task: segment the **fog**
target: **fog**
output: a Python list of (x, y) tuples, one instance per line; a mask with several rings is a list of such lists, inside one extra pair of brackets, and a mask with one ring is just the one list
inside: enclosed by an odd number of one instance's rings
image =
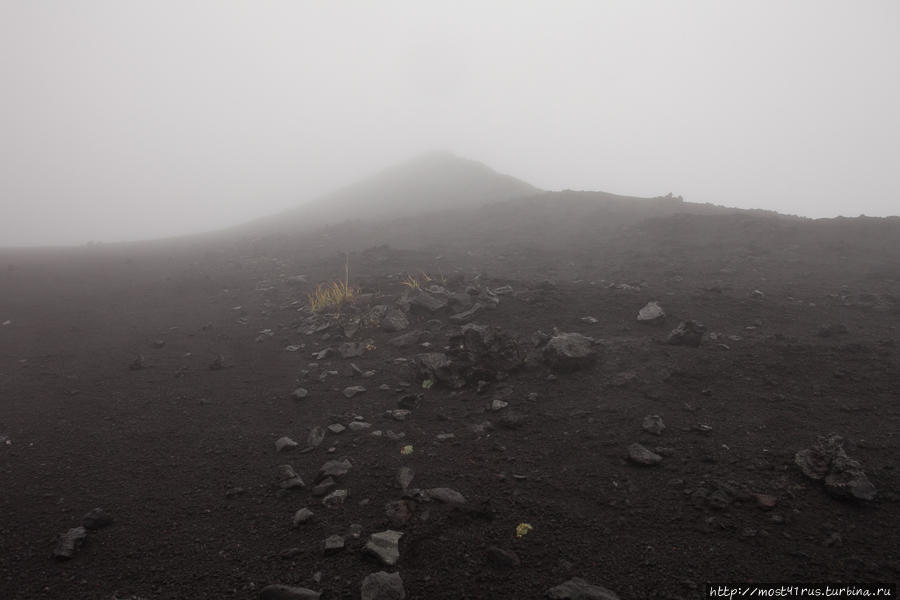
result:
[(0, 3), (0, 246), (61, 244), (153, 238), (221, 228), (289, 208), (426, 151), (449, 150), (545, 189), (591, 189), (645, 197), (674, 193), (689, 200), (818, 217), (897, 214), (900, 203), (900, 4), (894, 1), (840, 2), (389, 2), (210, 2), (22, 1)]

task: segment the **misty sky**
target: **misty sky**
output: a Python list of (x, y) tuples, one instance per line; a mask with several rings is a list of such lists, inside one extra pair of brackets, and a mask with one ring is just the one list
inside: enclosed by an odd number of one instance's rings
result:
[(690, 201), (772, 209), (815, 217), (865, 214), (877, 216), (900, 213), (900, 3), (894, 0), (537, 2), (533, 1), (246, 1), (0, 0), (0, 246), (118, 241), (214, 229), (287, 208), (426, 151), (448, 149), (546, 189), (593, 189), (647, 197), (673, 192)]

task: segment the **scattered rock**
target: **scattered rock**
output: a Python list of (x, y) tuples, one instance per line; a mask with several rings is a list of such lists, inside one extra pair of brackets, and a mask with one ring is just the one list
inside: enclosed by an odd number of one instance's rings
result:
[(345, 426), (339, 423), (334, 423), (327, 426), (328, 431), (332, 433), (337, 435), (342, 433), (346, 430)]
[(638, 312), (637, 321), (641, 323), (656, 325), (662, 324), (666, 318), (666, 314), (660, 305), (654, 301), (649, 302)]
[(487, 550), (486, 556), (489, 563), (502, 568), (515, 568), (520, 566), (521, 562), (518, 556), (515, 552), (495, 546), (490, 546)]
[(633, 462), (641, 465), (650, 466), (657, 465), (662, 462), (663, 458), (640, 444), (635, 443), (628, 446), (628, 458)]
[(351, 386), (344, 389), (343, 393), (346, 398), (351, 398), (362, 393), (366, 392), (366, 388), (362, 386)]
[(302, 387), (298, 387), (291, 394), (292, 398), (299, 400), (304, 399), (308, 397), (309, 393), (307, 389)]
[(389, 573), (382, 571), (367, 576), (363, 581), (361, 587), (361, 600), (404, 600), (406, 595), (401, 577), (399, 573)]
[(408, 503), (404, 500), (389, 501), (385, 506), (385, 513), (387, 518), (392, 526), (398, 528), (402, 528), (408, 523), (412, 516), (412, 512)]
[(332, 535), (325, 539), (324, 544), (324, 550), (326, 554), (330, 554), (339, 552), (343, 550), (345, 546), (345, 541), (342, 535)]
[(304, 488), (305, 484), (300, 476), (295, 471), (291, 465), (287, 464), (279, 465), (279, 486), (283, 489), (289, 489)]
[(554, 370), (564, 372), (576, 371), (591, 366), (597, 359), (597, 354), (593, 347), (593, 339), (578, 333), (558, 333), (548, 340), (542, 351), (543, 361)]
[(409, 322), (406, 316), (402, 311), (396, 310), (392, 310), (387, 313), (381, 321), (381, 327), (384, 332), (397, 332), (402, 331), (408, 328)]
[(411, 310), (415, 310), (432, 313), (439, 311), (447, 307), (449, 301), (432, 295), (424, 291), (418, 291), (408, 299)]
[(321, 596), (321, 592), (316, 592), (307, 588), (296, 587), (279, 584), (265, 586), (260, 592), (259, 600), (319, 600)]
[(659, 415), (649, 415), (643, 418), (642, 427), (643, 430), (658, 436), (662, 434), (663, 430), (665, 429), (665, 425), (662, 419)]
[(395, 565), (398, 561), (400, 557), (399, 550), (399, 541), (403, 534), (402, 532), (390, 530), (380, 532), (371, 534), (368, 542), (365, 547), (365, 551), (378, 559), (384, 564), (390, 566)]
[(297, 448), (299, 444), (287, 436), (284, 436), (275, 441), (275, 447), (277, 452), (284, 452), (292, 450)]
[(330, 477), (326, 477), (326, 478), (319, 482), (312, 488), (311, 492), (313, 496), (317, 497), (321, 497), (327, 494), (337, 486), (335, 480)]
[(680, 322), (675, 329), (671, 331), (665, 342), (670, 345), (677, 345), (694, 347), (698, 347), (706, 330), (705, 326), (698, 322), (691, 320)]
[(431, 488), (426, 490), (427, 495), (432, 499), (442, 503), (453, 504), (461, 504), (466, 502), (466, 498), (459, 492), (450, 488), (444, 487), (440, 487), (438, 488)]
[(345, 501), (348, 496), (348, 491), (345, 489), (338, 489), (324, 497), (322, 503), (329, 508), (335, 508), (344, 504)]
[(563, 583), (550, 589), (546, 593), (547, 598), (554, 600), (621, 600), (618, 595), (604, 587), (590, 584), (581, 578), (573, 578)]
[(395, 347), (400, 348), (411, 346), (419, 343), (422, 339), (424, 334), (419, 330), (415, 330), (393, 338), (388, 340), (388, 344)]
[(324, 440), (326, 434), (324, 429), (318, 426), (314, 426), (311, 430), (308, 436), (307, 441), (307, 445), (311, 448), (315, 448), (319, 446)]
[(347, 474), (352, 467), (352, 465), (349, 460), (344, 459), (342, 460), (334, 460), (328, 461), (322, 465), (315, 479), (316, 483), (328, 477), (338, 480)]
[(113, 520), (103, 509), (98, 507), (91, 510), (82, 518), (82, 524), (85, 529), (92, 530), (97, 530), (112, 524)]
[(305, 507), (298, 510), (294, 515), (292, 519), (292, 523), (293, 527), (297, 527), (310, 521), (314, 515), (312, 511)]
[(352, 431), (357, 432), (367, 430), (371, 428), (371, 424), (367, 422), (363, 421), (351, 421), (348, 426)]
[(476, 302), (472, 307), (465, 311), (455, 314), (450, 317), (450, 320), (457, 323), (467, 323), (472, 320), (475, 316), (485, 308), (480, 302)]
[(65, 533), (60, 535), (58, 539), (57, 545), (53, 553), (54, 557), (61, 560), (66, 560), (72, 558), (77, 550), (84, 542), (87, 536), (87, 531), (85, 527), (81, 526), (70, 529)]
[(385, 416), (389, 417), (396, 421), (405, 421), (412, 411), (405, 409), (393, 409), (385, 411)]
[(356, 342), (345, 342), (338, 346), (337, 350), (341, 357), (345, 359), (358, 357), (363, 355), (366, 350), (366, 346), (364, 343)]
[(827, 437), (819, 436), (813, 446), (795, 453), (795, 462), (808, 477), (817, 480), (824, 480), (827, 491), (839, 497), (850, 497), (862, 500), (873, 500), (878, 491), (868, 478), (859, 462), (848, 457), (843, 447), (843, 438), (833, 433)]
[(403, 491), (408, 488), (414, 477), (414, 472), (410, 467), (403, 466), (398, 469), (397, 476), (397, 481)]

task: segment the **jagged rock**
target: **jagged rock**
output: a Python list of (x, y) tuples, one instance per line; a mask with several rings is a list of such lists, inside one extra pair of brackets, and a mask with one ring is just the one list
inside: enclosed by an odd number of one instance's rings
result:
[(414, 471), (410, 468), (405, 466), (399, 468), (397, 474), (397, 481), (400, 486), (404, 490), (408, 488), (414, 477)]
[(580, 578), (573, 578), (563, 583), (550, 589), (546, 593), (547, 598), (551, 600), (621, 600), (619, 596), (608, 589), (601, 586), (593, 585)]
[(466, 323), (472, 320), (476, 315), (482, 311), (485, 307), (482, 303), (476, 302), (472, 307), (465, 311), (455, 314), (450, 317), (450, 320), (457, 323)]
[(344, 342), (338, 346), (337, 350), (341, 357), (345, 359), (358, 357), (363, 355), (366, 350), (366, 344), (358, 342)]
[(390, 566), (394, 565), (398, 562), (400, 557), (399, 550), (399, 541), (403, 534), (402, 532), (390, 530), (380, 532), (371, 534), (368, 542), (365, 547), (365, 551), (379, 559), (384, 564)]
[(401, 528), (406, 525), (412, 516), (412, 512), (408, 503), (404, 500), (389, 501), (385, 506), (385, 510), (386, 516), (392, 527)]
[(450, 358), (445, 353), (425, 353), (416, 355), (414, 365), (421, 379), (440, 382), (452, 388), (457, 388), (461, 387), (465, 384), (465, 380), (461, 377), (456, 366)]
[(642, 429), (647, 432), (656, 435), (661, 435), (665, 429), (665, 425), (662, 418), (658, 415), (648, 415), (644, 417), (642, 424)]
[(298, 387), (293, 391), (291, 395), (293, 399), (299, 400), (304, 399), (308, 397), (309, 393), (307, 389), (302, 387)]
[(390, 409), (385, 412), (385, 416), (392, 419), (396, 421), (404, 421), (408, 418), (412, 411), (405, 409)]
[(521, 566), (521, 562), (518, 556), (515, 552), (495, 546), (490, 546), (487, 550), (486, 554), (488, 562), (498, 567), (507, 568), (513, 568)]
[(680, 322), (675, 329), (671, 331), (666, 340), (666, 344), (695, 347), (699, 346), (706, 329), (704, 325), (698, 322), (691, 320)]
[(863, 500), (873, 500), (878, 491), (868, 478), (859, 462), (848, 457), (843, 447), (843, 439), (834, 433), (827, 437), (819, 436), (813, 446), (795, 453), (795, 462), (808, 477), (817, 480), (823, 480), (827, 490), (834, 495), (842, 497), (850, 497)]
[(342, 433), (346, 430), (345, 426), (339, 423), (332, 423), (327, 426), (328, 431), (336, 435)]
[(399, 408), (409, 410), (417, 408), (424, 398), (423, 394), (405, 394), (399, 398), (397, 402)]
[(324, 440), (326, 434), (324, 429), (320, 426), (316, 426), (311, 429), (307, 439), (307, 444), (309, 448), (315, 448), (319, 446)]
[(275, 441), (275, 447), (277, 452), (284, 452), (292, 450), (298, 447), (298, 443), (286, 436), (284, 436)]
[(291, 465), (287, 464), (279, 465), (279, 486), (283, 489), (305, 488), (305, 484), (300, 476), (295, 471)]
[(324, 550), (326, 554), (330, 554), (339, 552), (343, 550), (345, 546), (345, 541), (342, 535), (332, 535), (325, 539), (324, 544)]
[(666, 314), (660, 305), (657, 302), (653, 301), (648, 303), (638, 312), (637, 321), (642, 323), (655, 325), (662, 324), (665, 320)]
[(328, 461), (322, 465), (315, 479), (316, 483), (328, 477), (338, 480), (347, 474), (352, 467), (352, 465), (349, 460), (344, 459), (342, 460), (334, 460)]
[(406, 595), (402, 580), (399, 573), (389, 573), (382, 571), (381, 572), (373, 573), (364, 578), (361, 587), (361, 600), (404, 600)]
[(424, 291), (419, 291), (410, 296), (408, 300), (411, 310), (418, 310), (426, 312), (433, 313), (443, 309), (447, 307), (448, 303), (446, 299), (435, 296)]
[(404, 313), (399, 310), (390, 310), (381, 320), (380, 324), (383, 331), (388, 332), (398, 332), (407, 329), (409, 325), (409, 321)]
[(366, 388), (362, 386), (351, 386), (344, 389), (343, 393), (346, 398), (351, 398), (362, 393), (366, 392)]
[(361, 421), (351, 421), (348, 426), (352, 431), (357, 432), (367, 430), (371, 428), (371, 424), (367, 422)]
[(72, 558), (77, 550), (84, 542), (87, 536), (87, 531), (85, 527), (81, 526), (70, 529), (65, 533), (60, 535), (58, 539), (57, 545), (53, 553), (54, 557), (61, 560), (66, 560)]
[(568, 372), (590, 367), (597, 359), (597, 354), (593, 346), (593, 339), (578, 333), (558, 333), (550, 338), (544, 346), (542, 352), (543, 361), (555, 371)]
[(662, 462), (663, 458), (640, 444), (635, 443), (628, 446), (628, 458), (633, 462), (641, 465), (650, 466), (656, 465)]
[(345, 501), (348, 496), (348, 491), (345, 489), (338, 489), (325, 496), (322, 501), (323, 505), (329, 508), (335, 508), (344, 504)]
[(321, 592), (316, 592), (307, 588), (296, 587), (279, 584), (265, 586), (260, 592), (259, 600), (319, 600), (321, 596)]
[(112, 524), (113, 520), (103, 509), (98, 507), (91, 510), (82, 518), (82, 525), (89, 530), (94, 530), (103, 528)]
[(324, 496), (332, 490), (336, 485), (335, 480), (330, 477), (326, 477), (326, 478), (319, 482), (313, 487), (311, 491), (312, 495), (316, 497), (320, 497)]
[(451, 488), (443, 487), (431, 488), (426, 490), (428, 497), (439, 502), (451, 504), (462, 504), (466, 502), (466, 498), (459, 492)]
[(293, 527), (297, 527), (310, 521), (314, 515), (312, 511), (305, 507), (298, 510), (294, 515), (292, 519), (292, 523)]
[(401, 348), (415, 345), (419, 343), (423, 337), (424, 332), (418, 330), (414, 330), (388, 340), (388, 344), (397, 348)]

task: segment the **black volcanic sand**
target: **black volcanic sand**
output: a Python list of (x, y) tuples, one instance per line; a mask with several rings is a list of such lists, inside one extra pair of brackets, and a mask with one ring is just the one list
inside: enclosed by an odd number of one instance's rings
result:
[[(322, 590), (322, 598), (359, 598), (360, 581), (371, 572), (399, 570), (409, 598), (542, 598), (547, 589), (575, 576), (609, 588), (624, 598), (699, 598), (705, 581), (882, 582), (900, 579), (900, 514), (897, 465), (900, 425), (900, 362), (897, 345), (900, 310), (895, 228), (841, 221), (809, 233), (760, 220), (723, 218), (715, 223), (674, 217), (599, 240), (587, 236), (564, 240), (555, 252), (512, 236), (501, 242), (446, 244), (425, 250), (359, 249), (349, 256), (353, 280), (387, 304), (405, 291), (398, 276), (425, 270), (457, 286), (511, 286), (515, 292), (474, 319), (520, 338), (527, 348), (535, 330), (577, 332), (599, 339), (604, 358), (591, 368), (552, 377), (545, 366), (517, 371), (483, 389), (422, 388), (414, 373), (394, 359), (414, 357), (422, 348), (395, 348), (386, 342), (397, 334), (364, 327), (354, 339), (373, 341), (362, 357), (314, 359), (311, 353), (344, 341), (307, 333), (306, 294), (316, 282), (343, 276), (345, 240), (337, 229), (309, 239), (213, 240), (68, 249), (0, 252), (0, 323), (0, 376), (0, 491), (0, 595), (2, 599), (254, 598), (266, 584), (282, 583)], [(390, 528), (383, 506), (401, 497), (395, 471), (404, 464), (416, 470), (412, 487), (450, 487), (467, 496), (469, 511), (435, 503), (419, 505), (403, 534), (397, 568), (382, 567), (360, 552), (369, 534)], [(828, 433), (838, 433), (880, 492), (871, 502), (836, 499), (794, 465), (794, 454)], [(306, 490), (278, 491), (277, 466), (290, 462), (309, 485), (325, 460), (345, 457), (354, 465), (342, 484), (350, 494), (342, 508), (327, 509)], [(274, 441), (285, 434), (304, 445), (311, 427), (350, 421), (361, 415), (377, 429), (406, 433), (399, 442), (347, 430), (311, 452), (275, 454)], [(57, 535), (79, 525), (85, 512), (102, 506), (116, 522), (93, 532), (71, 561), (51, 559)], [(708, 334), (698, 349), (661, 343), (683, 318), (704, 322)], [(634, 442), (671, 449), (657, 467), (639, 467), (626, 461), (627, 447)], [(670, 316), (661, 328), (636, 323), (637, 311), (650, 300), (658, 300)], [(406, 422), (383, 416), (409, 391), (425, 394)], [(325, 556), (323, 539), (348, 532), (352, 523), (362, 526), (362, 538), (348, 538), (345, 551)], [(522, 566), (501, 569), (486, 558), (489, 545), (516, 552)], [(413, 329), (436, 317), (444, 324), (431, 343), (440, 350), (453, 326), (443, 313), (411, 317)], [(642, 431), (642, 419), (658, 413), (667, 426), (659, 438)], [(316, 514), (312, 522), (292, 529), (292, 515), (306, 505)], [(519, 428), (502, 427), (503, 415), (511, 410), (525, 417)], [(751, 494), (771, 494), (777, 503), (766, 511)], [(348, 400), (341, 390), (363, 384), (367, 391)], [(730, 490), (723, 506), (707, 498), (716, 490)], [(304, 401), (289, 397), (298, 385), (310, 390)], [(471, 427), (487, 420), (497, 426), (479, 434)], [(499, 412), (488, 409), (495, 397), (510, 403)], [(534, 530), (517, 539), (517, 524), (530, 523)], [(286, 278), (305, 273), (310, 283), (294, 285)], [(362, 379), (349, 363), (376, 374)], [(146, 369), (128, 368), (142, 354)], [(225, 369), (208, 368), (221, 354)]]

